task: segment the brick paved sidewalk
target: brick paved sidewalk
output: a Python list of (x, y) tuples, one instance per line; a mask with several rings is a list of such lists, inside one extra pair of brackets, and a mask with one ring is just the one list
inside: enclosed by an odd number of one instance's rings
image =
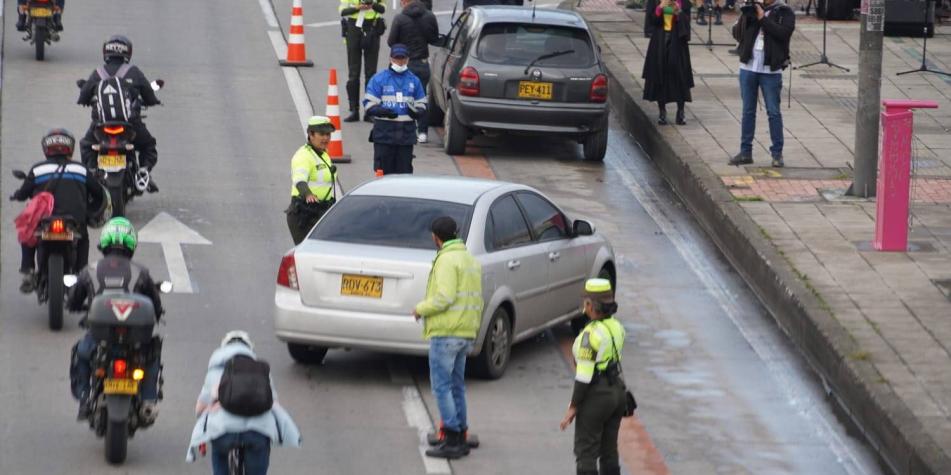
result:
[[(713, 171), (807, 287), (844, 327), (861, 350), (846, 358), (871, 362), (879, 376), (868, 384), (887, 385), (908, 409), (927, 436), (939, 446), (945, 461), (951, 451), (951, 78), (928, 74), (895, 75), (897, 71), (917, 69), (921, 62), (921, 39), (886, 37), (881, 98), (933, 99), (940, 104), (937, 110), (915, 112), (915, 174), (910, 238), (915, 252), (881, 253), (869, 250), (874, 233), (875, 201), (843, 198), (843, 192), (851, 182), (857, 88), (858, 22), (829, 22), (828, 58), (852, 70), (848, 73), (821, 65), (792, 72), (792, 102), (785, 88), (782, 95), (785, 136), (785, 169), (769, 168), (769, 141), (765, 110), (759, 105), (753, 167), (727, 166), (727, 160), (738, 151), (741, 110), (738, 82), (738, 58), (727, 53), (728, 47), (690, 46), (696, 83), (685, 126), (658, 126), (659, 133), (671, 143), (682, 139)], [(641, 100), (643, 58), (649, 41), (643, 34), (643, 11), (627, 10), (612, 0), (584, 0), (578, 9), (597, 32), (605, 56), (614, 55), (639, 87), (625, 91), (653, 121), (657, 107)], [(791, 47), (794, 63), (803, 64), (818, 60), (822, 42), (822, 21), (799, 15)], [(927, 43), (931, 67), (951, 71), (951, 27), (939, 25), (936, 36)], [(736, 15), (726, 14), (723, 26), (713, 27), (713, 42), (733, 44), (728, 29)], [(707, 28), (694, 26), (693, 42), (706, 42)], [(784, 86), (789, 87), (790, 71), (783, 73)]]

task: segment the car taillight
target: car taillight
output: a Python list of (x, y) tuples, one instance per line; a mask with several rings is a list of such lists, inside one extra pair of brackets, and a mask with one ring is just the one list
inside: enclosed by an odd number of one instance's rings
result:
[(294, 258), (293, 250), (283, 256), (279, 269), (277, 280), (277, 284), (286, 287), (293, 289), (299, 289), (295, 258)]
[(598, 74), (591, 83), (589, 98), (591, 102), (601, 103), (606, 102), (608, 93), (608, 82), (607, 77), (603, 74)]
[(124, 126), (105, 126), (107, 127), (103, 127), (103, 131), (107, 134), (112, 135), (118, 135), (123, 133), (124, 131)]
[(476, 69), (470, 66), (465, 68), (460, 72), (458, 90), (461, 95), (468, 96), (478, 96), (480, 93), (480, 80), (479, 75)]
[(122, 359), (116, 359), (113, 363), (113, 377), (124, 377), (127, 369), (127, 364), (126, 360)]
[(50, 232), (59, 234), (65, 232), (65, 222), (61, 219), (54, 219), (51, 223), (50, 228)]

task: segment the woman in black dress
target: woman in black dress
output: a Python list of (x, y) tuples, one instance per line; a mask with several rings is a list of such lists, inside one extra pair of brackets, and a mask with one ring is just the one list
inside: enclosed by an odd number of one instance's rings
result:
[(658, 125), (667, 125), (666, 104), (673, 101), (677, 104), (676, 124), (685, 125), (684, 103), (692, 101), (690, 89), (694, 87), (688, 44), (690, 33), (690, 24), (689, 11), (684, 11), (682, 0), (661, 0), (650, 12), (649, 19), (654, 26), (645, 59), (642, 77), (645, 81), (643, 99), (657, 102), (659, 107)]

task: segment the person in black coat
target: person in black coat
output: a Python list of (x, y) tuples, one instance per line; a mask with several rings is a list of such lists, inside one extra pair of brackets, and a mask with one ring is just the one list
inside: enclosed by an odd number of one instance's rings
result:
[[(425, 91), (427, 89), (431, 74), (430, 66), (428, 61), (429, 53), (428, 45), (436, 40), (439, 34), (437, 21), (435, 16), (420, 0), (401, 0), (402, 10), (394, 19), (387, 42), (390, 47), (399, 44), (404, 44), (409, 51), (409, 60), (408, 67), (420, 80)], [(428, 143), (428, 114), (422, 114), (417, 120), (418, 143)]]
[(661, 0), (652, 11), (650, 19), (654, 27), (645, 59), (642, 77), (645, 81), (643, 99), (657, 102), (659, 107), (658, 125), (667, 125), (666, 104), (670, 102), (677, 103), (676, 124), (685, 125), (684, 103), (693, 101), (690, 89), (694, 87), (688, 44), (690, 33), (690, 25), (689, 10), (683, 9), (681, 0)]

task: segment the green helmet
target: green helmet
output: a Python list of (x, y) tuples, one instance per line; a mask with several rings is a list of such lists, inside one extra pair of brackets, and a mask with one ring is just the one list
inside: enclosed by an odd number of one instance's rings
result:
[(126, 217), (116, 217), (111, 219), (103, 226), (98, 247), (102, 250), (112, 247), (118, 247), (126, 249), (130, 252), (134, 252), (137, 245), (137, 239), (136, 232), (131, 222)]

